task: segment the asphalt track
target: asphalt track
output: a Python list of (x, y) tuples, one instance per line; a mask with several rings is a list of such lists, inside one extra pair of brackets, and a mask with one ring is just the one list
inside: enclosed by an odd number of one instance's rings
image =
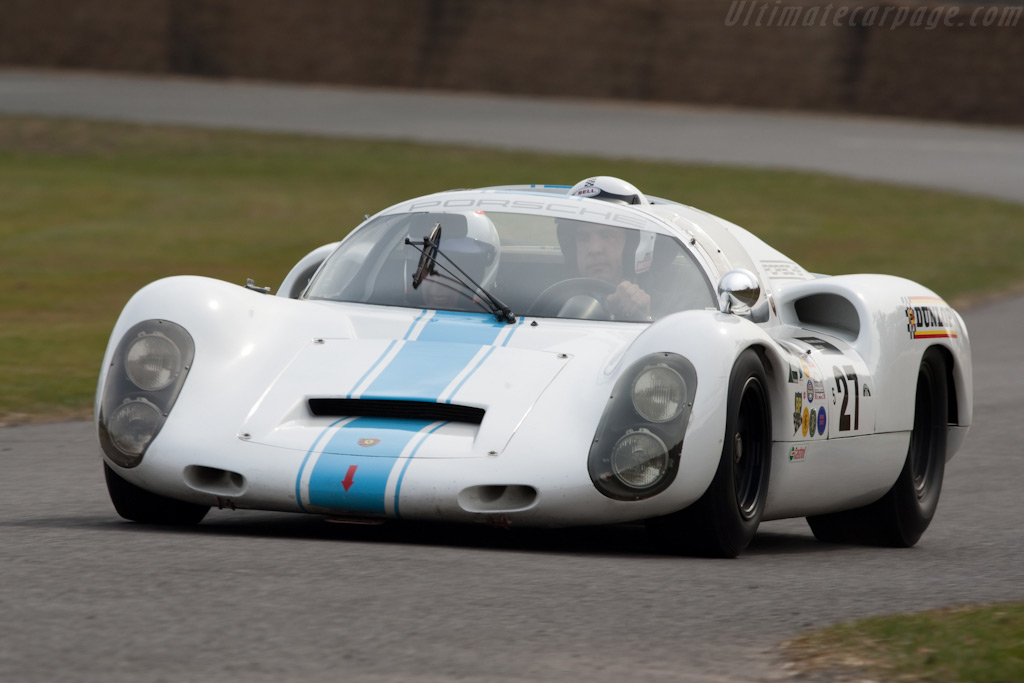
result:
[[(87, 422), (0, 428), (0, 682), (267, 681), (683, 681), (695, 683), (789, 680), (777, 644), (802, 630), (852, 618), (950, 605), (1024, 599), (1024, 495), (1022, 391), (1024, 299), (1013, 299), (967, 311), (975, 362), (975, 422), (964, 448), (949, 465), (937, 517), (919, 545), (908, 551), (818, 544), (800, 519), (767, 523), (740, 560), (720, 561), (650, 555), (638, 528), (628, 526), (570, 531), (536, 531), (413, 525), (362, 527), (333, 524), (316, 517), (214, 510), (201, 526), (187, 530), (152, 529), (119, 520), (106, 497), (93, 431)], [(258, 85), (265, 98), (277, 91), (281, 113), (302, 89)], [(10, 75), (0, 72), (0, 110), (10, 111)], [(952, 140), (950, 164), (962, 162), (971, 143)], [(620, 109), (629, 118), (632, 107), (595, 104), (603, 118)], [(65, 101), (61, 115), (99, 115), (84, 104), (80, 112)], [(182, 102), (183, 110), (202, 110), (202, 103)], [(53, 89), (53, 80), (41, 79), (39, 89)], [(904, 181), (936, 185), (929, 177)], [(27, 88), (24, 71), (13, 78)]]
[[(1024, 202), (1021, 167), (1024, 162), (1024, 129), (974, 126), (882, 118), (708, 108), (601, 101), (542, 99), (493, 95), (306, 86), (174, 78), (146, 78), (100, 74), (0, 69), (0, 113), (85, 117), (100, 119), (465, 144), (618, 157), (802, 169), (986, 195)], [(539, 182), (565, 182), (571, 179), (535, 179)]]

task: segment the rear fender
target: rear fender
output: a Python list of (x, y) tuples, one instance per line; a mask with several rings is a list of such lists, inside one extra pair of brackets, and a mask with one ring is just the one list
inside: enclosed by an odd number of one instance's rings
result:
[(966, 429), (972, 422), (972, 378), (970, 345), (966, 326), (960, 316), (934, 292), (911, 280), (887, 275), (845, 275), (786, 285), (776, 292), (776, 301), (781, 321), (785, 324), (839, 338), (849, 343), (864, 360), (874, 380), (878, 405), (875, 412), (876, 432), (910, 431), (913, 424), (913, 394), (919, 366), (926, 350), (933, 345), (944, 349), (950, 375), (950, 422)]

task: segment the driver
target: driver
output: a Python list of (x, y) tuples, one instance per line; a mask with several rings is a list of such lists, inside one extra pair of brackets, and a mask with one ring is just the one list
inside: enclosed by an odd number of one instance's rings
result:
[[(561, 220), (558, 227), (559, 241), (570, 267), (583, 277), (601, 280), (615, 286), (615, 291), (605, 298), (604, 304), (609, 313), (616, 318), (634, 320), (651, 320), (651, 297), (633, 281), (641, 267), (649, 267), (653, 254), (653, 235), (638, 231), (591, 223)], [(586, 197), (626, 205), (647, 203), (646, 199), (636, 187), (620, 179), (607, 176), (597, 176), (580, 181), (569, 192), (570, 196)]]

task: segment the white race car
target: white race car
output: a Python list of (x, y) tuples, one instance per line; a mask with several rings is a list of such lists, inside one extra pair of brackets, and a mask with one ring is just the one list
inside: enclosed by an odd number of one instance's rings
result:
[(917, 542), (935, 513), (946, 462), (961, 446), (972, 420), (972, 377), (968, 333), (960, 316), (932, 291), (907, 279), (878, 275), (816, 276), (733, 223), (685, 205), (653, 197), (616, 178), (597, 177), (569, 186), (527, 185), (443, 192), (402, 202), (369, 218), (340, 242), (315, 249), (292, 268), (275, 296), (249, 282), (244, 287), (204, 277), (171, 277), (147, 285), (128, 302), (113, 330), (100, 373), (95, 416), (110, 496), (120, 516), (143, 523), (198, 524), (210, 507), (300, 512), (363, 520), (392, 518), (486, 523), (501, 526), (570, 526), (645, 521), (651, 538), (669, 551), (734, 557), (748, 545), (761, 521), (804, 516), (821, 541), (910, 546)]

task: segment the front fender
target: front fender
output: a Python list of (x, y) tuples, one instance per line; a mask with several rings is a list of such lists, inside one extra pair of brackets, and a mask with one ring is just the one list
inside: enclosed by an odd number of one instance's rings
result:
[[(143, 287), (126, 304), (113, 328), (100, 370), (97, 386), (95, 413), (97, 419), (112, 357), (119, 342), (133, 325), (146, 320), (168, 320), (182, 326), (193, 338), (195, 345), (195, 360), (182, 390), (177, 413), (182, 404), (205, 406), (206, 417), (202, 421), (231, 419), (235, 425), (240, 424), (248, 408), (241, 400), (231, 407), (223, 404), (209, 404), (203, 397), (219, 395), (227, 385), (234, 397), (259, 396), (266, 387), (268, 370), (280, 367), (314, 336), (344, 338), (353, 336), (352, 325), (346, 316), (310, 316), (308, 310), (317, 303), (270, 296), (219, 280), (195, 276), (179, 276), (162, 279)], [(191, 401), (188, 396), (196, 396), (199, 400)]]
[(662, 496), (672, 500), (670, 512), (691, 505), (707, 490), (718, 468), (723, 446), (727, 411), (729, 379), (737, 358), (747, 349), (754, 348), (762, 358), (769, 381), (770, 403), (778, 405), (775, 367), (782, 367), (782, 356), (773, 340), (756, 324), (739, 316), (707, 310), (680, 312), (667, 317), (652, 325), (634, 341), (609, 370), (613, 377), (638, 359), (653, 353), (670, 352), (683, 356), (693, 364), (697, 377), (697, 385), (680, 461), (680, 474)]

